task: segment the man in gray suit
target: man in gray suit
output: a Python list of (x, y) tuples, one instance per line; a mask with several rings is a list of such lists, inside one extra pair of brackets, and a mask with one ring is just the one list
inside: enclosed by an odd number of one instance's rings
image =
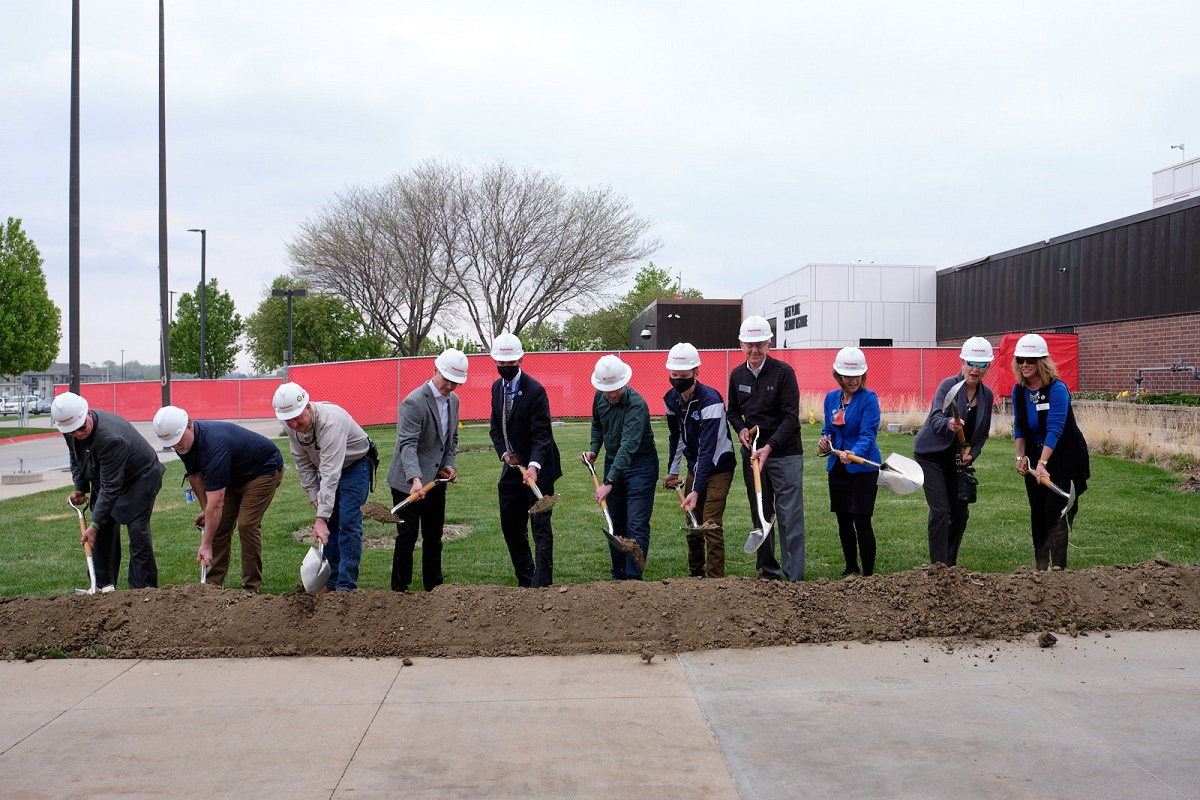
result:
[(158, 577), (150, 526), (150, 516), (165, 470), (153, 448), (124, 418), (108, 412), (90, 409), (85, 398), (67, 391), (54, 399), (50, 417), (66, 441), (74, 489), (68, 499), (79, 506), (89, 497), (93, 520), (80, 539), (92, 542), (97, 585), (116, 585), (121, 561), (120, 524), (126, 525), (130, 543), (129, 588), (158, 587)]
[(454, 393), (467, 379), (467, 358), (460, 350), (450, 348), (436, 358), (434, 373), (430, 380), (413, 390), (401, 403), (397, 425), (398, 434), (388, 480), (396, 505), (414, 492), (417, 498), (396, 513), (399, 519), (393, 557), (391, 588), (395, 591), (407, 591), (412, 580), (414, 550), (419, 531), (422, 536), (422, 583), (427, 592), (444, 582), (441, 566), (442, 534), (445, 516), (446, 489), (443, 482), (425, 491), (425, 485), (440, 477), (457, 483), (456, 458), (459, 400)]

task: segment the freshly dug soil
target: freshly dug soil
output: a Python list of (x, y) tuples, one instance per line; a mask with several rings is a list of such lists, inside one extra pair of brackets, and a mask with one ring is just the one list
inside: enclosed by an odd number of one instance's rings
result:
[(954, 641), (1014, 637), (1046, 629), (1073, 636), (1088, 630), (1142, 630), (1200, 628), (1200, 565), (1174, 565), (1161, 560), (1135, 565), (1037, 573), (1025, 567), (1012, 574), (985, 574), (936, 565), (883, 576), (791, 584), (747, 578), (697, 579), (563, 585), (540, 589), (445, 584), (429, 594), (361, 590), (354, 593), (255, 595), (198, 584), (85, 596), (0, 598), (0, 656), (33, 658), (64, 654), (88, 657), (161, 658), (283, 656), (415, 656), (448, 657), (613, 653), (659, 654), (717, 648), (740, 648), (808, 642), (894, 640), (933, 636)]

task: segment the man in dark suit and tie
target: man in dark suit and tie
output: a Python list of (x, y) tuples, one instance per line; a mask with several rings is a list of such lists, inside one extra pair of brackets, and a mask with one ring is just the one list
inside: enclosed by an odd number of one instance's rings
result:
[[(547, 393), (541, 384), (520, 369), (524, 353), (520, 340), (512, 333), (503, 333), (495, 338), (491, 352), (500, 377), (492, 384), (490, 436), (503, 465), (498, 486), (501, 528), (512, 561), (519, 586), (535, 588), (552, 585), (553, 555), (552, 510), (529, 517), (529, 510), (536, 498), (521, 474), (520, 465), (526, 465), (526, 474), (544, 496), (553, 495), (555, 481), (561, 476), (559, 451), (553, 437)], [(526, 528), (532, 528), (534, 546), (532, 554)]]
[(396, 505), (415, 491), (419, 499), (399, 510), (390, 587), (395, 591), (407, 591), (412, 580), (414, 551), (418, 532), (422, 535), (422, 580), (425, 591), (431, 591), (444, 581), (441, 567), (442, 535), (445, 516), (446, 486), (440, 483), (426, 492), (423, 486), (441, 476), (457, 483), (456, 450), (458, 436), (459, 400), (454, 391), (466, 382), (468, 363), (464, 352), (451, 348), (440, 354), (435, 361), (435, 371), (430, 380), (413, 390), (401, 403), (398, 421), (398, 434), (388, 480)]

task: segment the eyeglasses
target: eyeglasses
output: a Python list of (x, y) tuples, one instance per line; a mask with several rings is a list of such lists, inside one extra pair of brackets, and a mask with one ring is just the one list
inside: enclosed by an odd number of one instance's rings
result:
[(769, 341), (762, 341), (758, 342), (741, 342), (742, 346), (748, 349), (765, 349), (769, 347), (770, 343)]
[(983, 370), (990, 368), (990, 362), (984, 362), (970, 361), (964, 360), (965, 365), (970, 368), (975, 368)]
[(1016, 357), (1015, 360), (1018, 365), (1032, 365), (1037, 364), (1040, 358), (1034, 357)]

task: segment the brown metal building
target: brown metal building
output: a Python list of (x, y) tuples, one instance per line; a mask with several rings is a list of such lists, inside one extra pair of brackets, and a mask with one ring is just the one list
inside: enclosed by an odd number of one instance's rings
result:
[(1146, 391), (1200, 392), (1195, 373), (1200, 364), (1200, 198), (1194, 198), (942, 270), (937, 275), (936, 331), (939, 344), (956, 346), (971, 335), (983, 335), (997, 342), (1002, 334), (1012, 332), (1077, 333), (1080, 338), (1080, 390), (1113, 391), (1133, 388), (1140, 369)]
[(714, 349), (736, 347), (739, 328), (742, 320), (742, 299), (668, 299), (655, 300), (630, 323), (630, 349), (665, 350), (680, 342), (689, 342), (699, 349)]

